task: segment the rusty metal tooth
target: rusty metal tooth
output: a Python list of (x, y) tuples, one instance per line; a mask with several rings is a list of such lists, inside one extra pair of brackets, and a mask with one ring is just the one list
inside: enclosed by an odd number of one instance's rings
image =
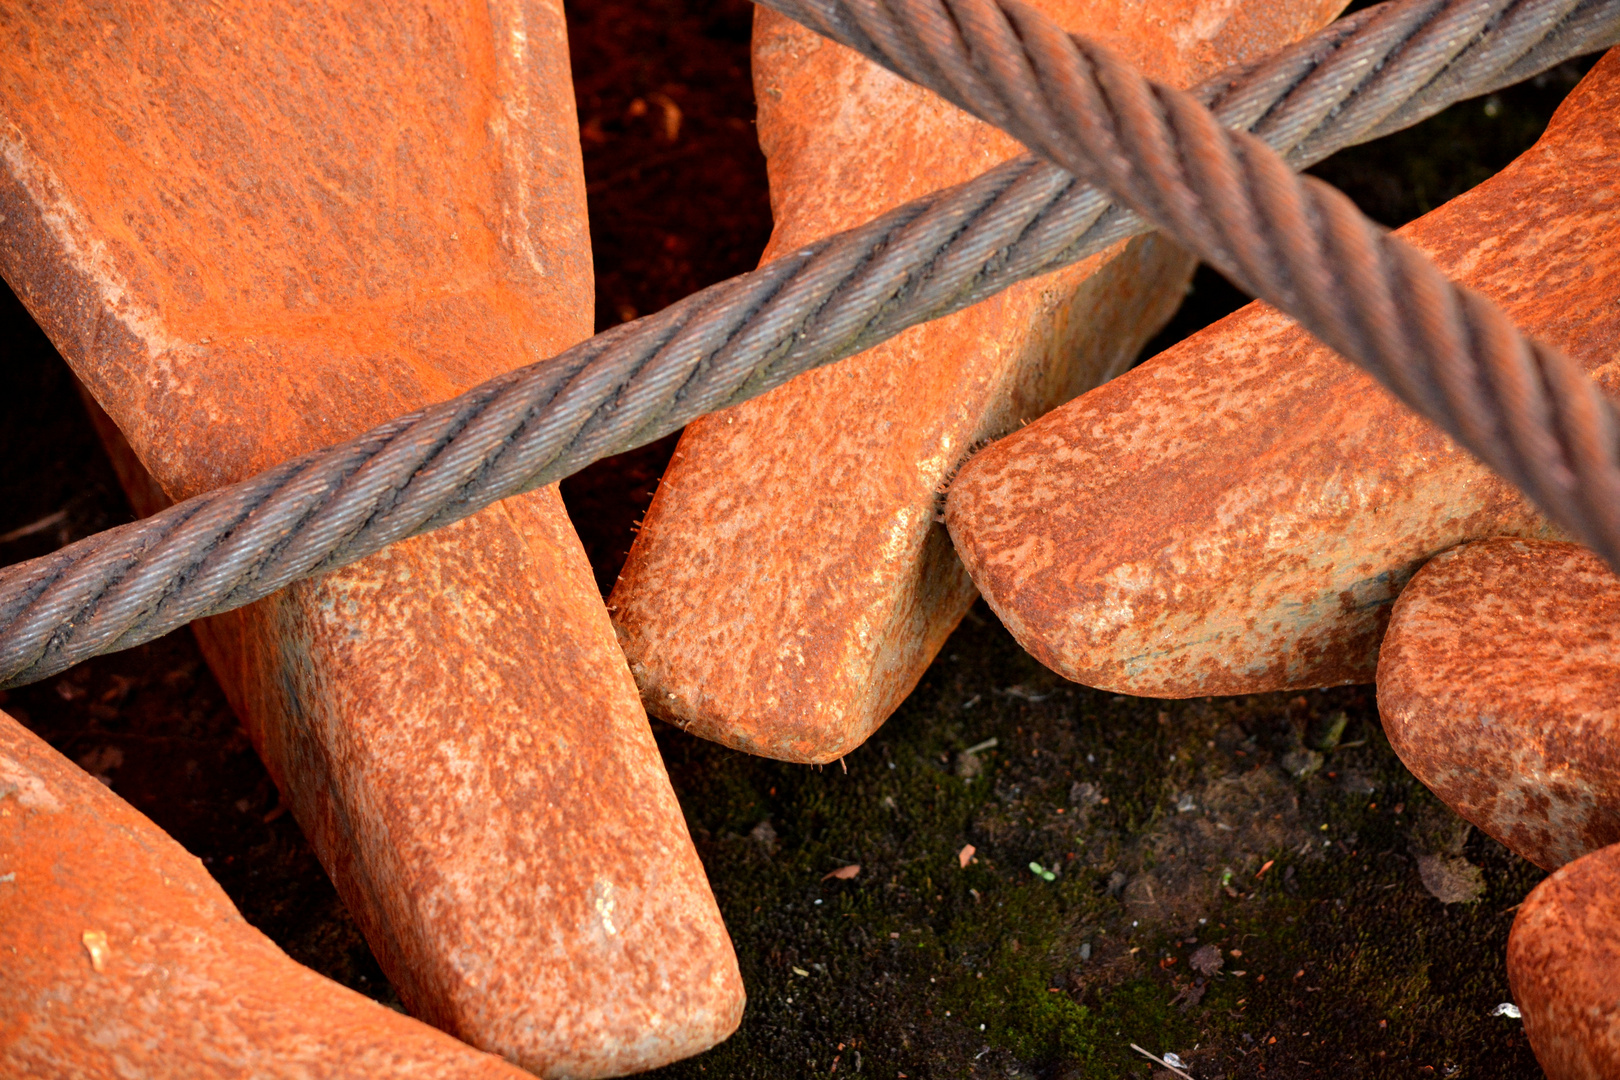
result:
[[(1511, 486), (1271, 307), (1256, 302), (987, 449), (965, 465), (951, 490), (945, 514), (958, 550), (982, 593), (1020, 642), (1047, 666), (1083, 684), (1149, 696), (1185, 698), (1370, 681), (1392, 602), (1417, 568), (1437, 551), (1490, 535), (1554, 538), (1558, 534)], [(1620, 205), (1612, 197), (1620, 135), (1610, 120), (1620, 103), (1620, 56), (1610, 55), (1571, 93), (1538, 143), (1498, 175), (1398, 231), (1454, 278), (1496, 299), (1523, 330), (1566, 351), (1607, 387), (1620, 385), (1614, 357), (1620, 334), (1620, 261), (1603, 239), (1620, 227)]]
[(1508, 943), (1507, 966), (1514, 1002), (1519, 1007), (1530, 1044), (1549, 1080), (1609, 1080), (1620, 1075), (1620, 1003), (1615, 992), (1615, 978), (1620, 969), (1620, 845), (1607, 846), (1566, 865), (1538, 885), (1518, 909)]
[(246, 922), (200, 862), (140, 813), (4, 713), (0, 713), (0, 953), (5, 959), (4, 993), (0, 993), (0, 1073), (13, 1077), (285, 1077), (292, 1080), (387, 1078), (521, 1078), (523, 1071), (357, 994), (297, 964)]
[[(136, 497), (182, 499), (347, 437), (566, 347), (591, 333), (591, 261), (563, 13), (558, 0), (375, 2), (353, 10), (279, 1), (220, 10), (171, 1), (152, 6), (25, 2), (0, 14), (0, 268), (133, 450), (123, 470)], [(586, 560), (555, 489), (547, 487), (197, 627), (204, 651), (280, 789), (409, 1010), (433, 1024), (544, 1075), (607, 1076), (648, 1068), (706, 1049), (735, 1029), (745, 1000), (734, 954)]]
[(1414, 577), (1395, 604), (1378, 665), (1378, 704), (1388, 739), (1408, 768), (1454, 810), (1522, 856), (1549, 870), (1620, 840), (1620, 649), (1613, 632), (1620, 619), (1620, 581), (1597, 556), (1575, 544), (1495, 538), (1462, 546), (1435, 557)]
[[(976, 595), (938, 520), (940, 493), (969, 452), (1122, 370), (1180, 302), (1193, 265), (1184, 252), (1147, 235), (928, 325), (741, 405), (688, 425), (609, 604), (648, 709), (695, 733), (750, 752), (799, 762), (828, 762), (859, 746), (906, 697)], [(1016, 155), (1021, 146), (928, 93), (778, 15), (757, 15), (754, 45), (756, 94), (777, 222), (766, 260)], [(1154, 76), (1183, 85), (1313, 31), (1344, 6), (1340, 0), (1245, 5), (1218, 20), (1193, 21), (1198, 5), (1187, 0), (1126, 4), (1113, 0), (1048, 1), (1042, 11), (1111, 45)]]

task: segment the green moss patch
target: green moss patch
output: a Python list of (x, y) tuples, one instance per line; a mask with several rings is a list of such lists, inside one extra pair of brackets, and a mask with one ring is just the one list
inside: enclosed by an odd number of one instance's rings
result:
[[(659, 1075), (756, 1077), (791, 1075), (1107, 1077), (1169, 1075), (1130, 1047), (1177, 1054), (1194, 1077), (1515, 1076), (1536, 1074), (1518, 1022), (1489, 1015), (1508, 993), (1502, 957), (1512, 910), (1540, 873), (1487, 838), (1467, 831), (1407, 773), (1382, 737), (1370, 687), (1176, 703), (1127, 698), (1067, 684), (1026, 656), (981, 606), (961, 627), (904, 708), (842, 766), (804, 767), (746, 757), (665, 728), (659, 739), (737, 947), (751, 999), (741, 1030), (719, 1048)], [(1474, 902), (1441, 904), (1422, 883), (1417, 859), (1441, 849), (1477, 872), (1485, 892)], [(847, 880), (826, 875), (857, 863), (861, 871)]]

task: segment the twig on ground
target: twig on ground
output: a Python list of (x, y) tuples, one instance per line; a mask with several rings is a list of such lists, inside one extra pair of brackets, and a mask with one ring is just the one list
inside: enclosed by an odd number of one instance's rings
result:
[(65, 521), (67, 517), (67, 510), (64, 508), (28, 524), (15, 529), (0, 536), (0, 543), (12, 542), (47, 530)]
[(1171, 1065), (1166, 1061), (1134, 1043), (1129, 1044), (1134, 1050), (1186, 1080), (1194, 1080), (1189, 1074), (1181, 1069)]

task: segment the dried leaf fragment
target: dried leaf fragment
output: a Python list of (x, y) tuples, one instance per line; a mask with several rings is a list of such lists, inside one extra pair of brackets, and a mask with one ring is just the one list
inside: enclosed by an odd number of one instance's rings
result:
[(850, 880), (858, 876), (861, 870), (861, 864), (851, 864), (831, 871), (822, 878), (823, 882), (828, 879)]
[(1443, 904), (1477, 901), (1486, 892), (1482, 870), (1462, 857), (1437, 854), (1426, 854), (1416, 857), (1419, 876), (1426, 890)]
[(1207, 977), (1213, 975), (1224, 966), (1224, 960), (1218, 947), (1212, 944), (1206, 944), (1196, 949), (1189, 958), (1189, 964), (1198, 973)]

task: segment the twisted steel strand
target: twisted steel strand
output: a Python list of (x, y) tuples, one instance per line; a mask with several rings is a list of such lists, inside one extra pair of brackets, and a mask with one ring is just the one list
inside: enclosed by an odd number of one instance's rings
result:
[[(1348, 199), (1325, 183), (1291, 173), (1285, 160), (1252, 133), (1229, 131), (1191, 95), (1151, 82), (1099, 45), (1064, 31), (1017, 0), (762, 0), (1009, 132), (1049, 160), (1107, 191), (1211, 262), (1242, 287), (1285, 311), (1528, 494), (1547, 515), (1620, 568), (1620, 419), (1602, 391), (1559, 351), (1522, 335), (1489, 299), (1448, 281), (1422, 254), (1362, 216)], [(1473, 8), (1456, 11), (1452, 27), (1429, 24), (1421, 48), (1443, 48), (1447, 36), (1486, 29)], [(1346, 114), (1378, 109), (1377, 77), (1365, 95), (1345, 102)]]
[[(676, 429), (695, 417), (760, 394), (815, 366), (831, 362), (1150, 228), (1143, 218), (1058, 167), (1027, 156), (810, 246), (440, 404), (386, 423), (349, 441), (0, 572), (0, 687), (36, 681), (97, 653), (133, 646), (194, 619), (247, 604), (301, 578), (330, 570)], [(1533, 476), (1575, 436), (1612, 447), (1612, 414), (1580, 373), (1519, 338), (1499, 315), (1420, 267), (1407, 275), (1433, 298), (1404, 311), (1378, 256), (1403, 263), (1372, 243), (1359, 216), (1325, 203), (1334, 226), (1319, 234), (1293, 178), (1275, 155), (1219, 137), (1219, 123), (1250, 129), (1299, 168), (1349, 144), (1413, 123), (1457, 100), (1511, 83), (1620, 38), (1620, 0), (1400, 0), (1358, 13), (1258, 63), (1223, 73), (1184, 97), (1151, 86), (1103, 52), (1010, 5), (914, 5), (893, 13), (877, 2), (770, 0), (773, 5), (907, 75), (932, 77), (957, 103), (980, 107), (1043, 152), (1112, 186), (1196, 151), (1198, 188), (1161, 176), (1136, 208), (1196, 239), (1239, 277), (1286, 296), (1357, 348), (1381, 333), (1376, 361), (1413, 341), (1440, 357), (1501, 352), (1490, 372), (1545, 379), (1511, 400), (1526, 404), (1503, 422), (1518, 475)], [(1374, 300), (1345, 309), (1333, 271), (1375, 290), (1385, 317), (1410, 315), (1422, 330), (1392, 335), (1363, 322)], [(1442, 361), (1405, 382), (1466, 393), (1470, 368)], [(1593, 454), (1571, 459), (1571, 485), (1607, 482), (1613, 462)], [(1244, 182), (1283, 201), (1263, 216), (1239, 188)], [(1539, 447), (1529, 437), (1544, 416), (1561, 424)], [(981, 62), (1009, 81), (999, 92), (974, 65)], [(1057, 128), (1074, 105), (1082, 136)], [(1188, 218), (1224, 212), (1243, 228)], [(1040, 96), (1051, 86), (1075, 96), (1056, 105)], [(1097, 169), (1087, 143), (1120, 163)], [(1471, 438), (1495, 437), (1489, 422), (1469, 427)], [(1299, 230), (1266, 239), (1255, 228)], [(1005, 98), (1034, 91), (1017, 107)]]

